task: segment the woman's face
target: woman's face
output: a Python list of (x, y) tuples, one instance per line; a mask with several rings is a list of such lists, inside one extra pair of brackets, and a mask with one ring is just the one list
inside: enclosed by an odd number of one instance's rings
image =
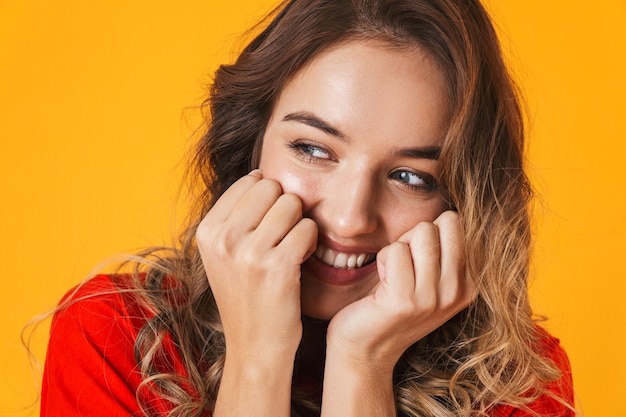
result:
[(443, 74), (429, 54), (417, 49), (394, 49), (378, 43), (356, 41), (335, 46), (318, 55), (288, 82), (278, 98), (264, 136), (260, 164), (264, 177), (278, 181), (285, 192), (299, 196), (303, 204), (303, 215), (316, 221), (319, 231), (317, 251), (302, 267), (301, 294), (303, 314), (327, 320), (345, 306), (369, 294), (379, 281), (375, 259), (376, 253), (422, 221), (432, 221), (448, 207), (438, 189), (439, 176), (438, 159), (449, 117), (449, 110)]

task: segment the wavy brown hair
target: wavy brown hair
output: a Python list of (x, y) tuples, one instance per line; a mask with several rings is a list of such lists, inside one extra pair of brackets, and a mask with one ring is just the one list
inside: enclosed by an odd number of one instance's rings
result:
[[(496, 404), (505, 403), (522, 408), (544, 393), (541, 387), (560, 377), (556, 366), (536, 351), (540, 336), (532, 316), (527, 290), (531, 244), (531, 228), (528, 209), (532, 194), (524, 168), (524, 128), (519, 96), (504, 64), (497, 37), (488, 15), (478, 0), (295, 0), (282, 3), (259, 27), (259, 34), (247, 45), (233, 64), (221, 66), (215, 74), (205, 105), (207, 128), (194, 150), (189, 174), (198, 197), (176, 248), (146, 250), (137, 264), (136, 296), (155, 314), (141, 331), (136, 342), (136, 355), (146, 379), (143, 388), (157, 391), (175, 405), (172, 415), (196, 416), (214, 407), (224, 363), (225, 347), (219, 315), (194, 239), (197, 225), (223, 192), (232, 184), (256, 166), (260, 145), (277, 96), (294, 74), (324, 49), (343, 41), (373, 40), (396, 48), (419, 46), (437, 60), (447, 82), (452, 115), (440, 157), (441, 180), (451, 204), (459, 212), (465, 235), (467, 268), (477, 283), (479, 295), (474, 304), (406, 351), (396, 367), (394, 378), (398, 414), (405, 416), (484, 415)], [(313, 336), (325, 325), (304, 318), (305, 337), (296, 359), (292, 405), (293, 416), (318, 415), (320, 410), (319, 395), (298, 388), (297, 380), (309, 378), (319, 380), (323, 361), (323, 342)], [(189, 376), (176, 375), (163, 362), (163, 334), (171, 334), (181, 353)], [(144, 404), (145, 413), (150, 414), (149, 404)]]

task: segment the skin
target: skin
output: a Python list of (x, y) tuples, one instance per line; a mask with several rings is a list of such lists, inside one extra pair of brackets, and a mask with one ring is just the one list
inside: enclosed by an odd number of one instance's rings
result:
[[(474, 298), (474, 285), (465, 272), (461, 229), (457, 214), (450, 211), (437, 185), (438, 171), (437, 152), (442, 145), (450, 112), (444, 79), (434, 60), (418, 48), (394, 49), (379, 43), (355, 41), (334, 46), (319, 54), (287, 83), (277, 100), (264, 137), (259, 170), (244, 177), (227, 190), (199, 226), (198, 243), (222, 319), (227, 347), (226, 363), (215, 410), (215, 416), (253, 414), (259, 416), (288, 416), (294, 357), (302, 336), (301, 313), (329, 321), (322, 405), (322, 416), (395, 416), (392, 382), (393, 366), (406, 349), (467, 306)], [(361, 254), (375, 260), (358, 268), (328, 266), (328, 248), (344, 254), (343, 260)]]

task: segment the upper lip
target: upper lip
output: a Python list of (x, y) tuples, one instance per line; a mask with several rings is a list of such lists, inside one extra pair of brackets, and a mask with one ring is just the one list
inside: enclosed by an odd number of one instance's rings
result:
[(351, 254), (361, 254), (359, 253), (375, 254), (383, 248), (381, 247), (374, 247), (370, 245), (348, 245), (339, 243), (334, 240), (330, 238), (321, 236), (318, 240), (318, 246), (323, 246), (326, 248), (331, 249), (337, 252), (341, 252)]

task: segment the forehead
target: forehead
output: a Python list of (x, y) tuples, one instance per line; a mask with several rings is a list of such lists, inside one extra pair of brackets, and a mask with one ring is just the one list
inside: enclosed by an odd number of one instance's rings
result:
[(446, 92), (445, 77), (434, 59), (422, 49), (417, 47), (400, 48), (374, 41), (351, 41), (330, 47), (317, 55), (290, 79), (279, 96), (274, 109), (273, 119), (281, 119), (292, 112), (313, 112), (349, 136), (366, 134), (387, 138), (394, 137), (409, 140), (416, 137), (441, 143), (449, 116), (449, 105)]

